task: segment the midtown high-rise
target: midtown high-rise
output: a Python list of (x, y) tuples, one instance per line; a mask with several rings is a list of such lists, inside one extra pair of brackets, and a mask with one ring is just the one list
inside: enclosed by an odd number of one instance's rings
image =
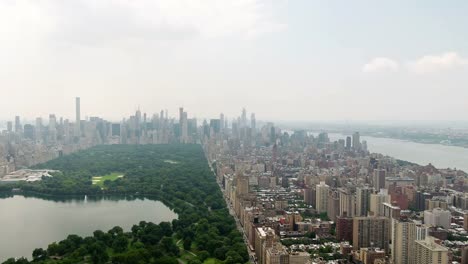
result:
[(81, 124), (80, 101), (80, 97), (76, 97), (75, 100), (76, 113), (75, 120), (75, 127), (76, 125), (75, 132), (75, 137), (78, 137), (78, 139), (81, 135)]

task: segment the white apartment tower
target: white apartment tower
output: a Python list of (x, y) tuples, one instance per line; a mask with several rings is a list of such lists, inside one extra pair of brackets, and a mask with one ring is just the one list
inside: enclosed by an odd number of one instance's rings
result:
[(319, 213), (327, 212), (328, 206), (328, 196), (329, 186), (325, 184), (326, 183), (322, 181), (320, 184), (316, 185), (316, 211)]
[(76, 97), (75, 99), (76, 115), (75, 124), (76, 128), (75, 129), (75, 137), (81, 137), (81, 124), (80, 107), (80, 97)]

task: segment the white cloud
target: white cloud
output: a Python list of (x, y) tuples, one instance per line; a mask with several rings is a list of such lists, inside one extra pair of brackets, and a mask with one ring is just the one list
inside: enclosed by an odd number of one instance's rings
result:
[(436, 55), (426, 55), (415, 61), (408, 63), (409, 70), (418, 74), (431, 73), (451, 69), (456, 68), (462, 66), (468, 65), (468, 59), (461, 56), (455, 52), (447, 52), (442, 54)]
[(138, 39), (149, 40), (179, 40), (198, 36), (211, 38), (231, 36), (250, 37), (282, 30), (287, 26), (276, 21), (274, 4), (265, 0), (243, 0), (231, 1), (209, 0), (140, 0), (136, 1), (122, 0), (81, 0), (73, 1), (51, 0), (38, 1), (19, 0), (13, 1), (0, 2), (0, 32), (4, 32), (0, 38), (0, 42), (22, 43), (24, 39), (30, 42), (45, 40), (60, 41), (91, 45), (111, 41), (125, 41)]
[(362, 71), (366, 73), (383, 72), (394, 72), (398, 70), (399, 68), (399, 64), (395, 61), (389, 58), (383, 57), (378, 57), (374, 58), (369, 62), (363, 66)]

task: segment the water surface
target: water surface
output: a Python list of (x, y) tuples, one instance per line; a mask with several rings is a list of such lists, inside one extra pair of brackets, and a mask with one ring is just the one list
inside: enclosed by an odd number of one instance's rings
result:
[(76, 234), (82, 236), (90, 236), (96, 229), (107, 231), (116, 225), (129, 232), (131, 227), (141, 221), (159, 223), (163, 221), (171, 221), (178, 216), (161, 202), (147, 199), (133, 199), (121, 197), (106, 198), (54, 199), (45, 199), (16, 195), (0, 199), (0, 263), (10, 257), (17, 257), (24, 256), (30, 259), (33, 249), (41, 247), (45, 249), (49, 243), (65, 239), (70, 234)]
[[(449, 146), (438, 144), (426, 144), (397, 139), (372, 137), (370, 136), (361, 136), (361, 140), (366, 140), (370, 152), (384, 154), (399, 159), (408, 161), (422, 165), (426, 165), (431, 163), (438, 168), (456, 168), (468, 172), (468, 148)], [(329, 137), (331, 141), (341, 139), (345, 139), (346, 135), (335, 133), (329, 133)]]

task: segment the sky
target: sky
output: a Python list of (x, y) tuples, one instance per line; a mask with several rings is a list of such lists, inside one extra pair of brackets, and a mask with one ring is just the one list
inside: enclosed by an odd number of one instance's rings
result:
[(353, 121), (392, 120), (468, 120), (468, 1), (403, 0), (388, 1), (242, 0), (73, 0), (1, 0), (0, 8), (0, 119), (13, 120), (15, 115), (31, 119), (37, 116), (47, 117), (50, 113), (74, 119), (74, 97), (81, 97), (82, 116), (98, 116), (111, 120), (118, 120), (133, 113), (138, 108), (150, 114), (167, 108), (171, 116), (177, 116), (178, 107), (183, 106), (191, 117), (205, 118), (216, 117), (222, 112), (228, 117), (237, 117), (244, 106), (249, 112), (255, 112), (258, 120), (283, 120), (306, 121), (339, 120)]

